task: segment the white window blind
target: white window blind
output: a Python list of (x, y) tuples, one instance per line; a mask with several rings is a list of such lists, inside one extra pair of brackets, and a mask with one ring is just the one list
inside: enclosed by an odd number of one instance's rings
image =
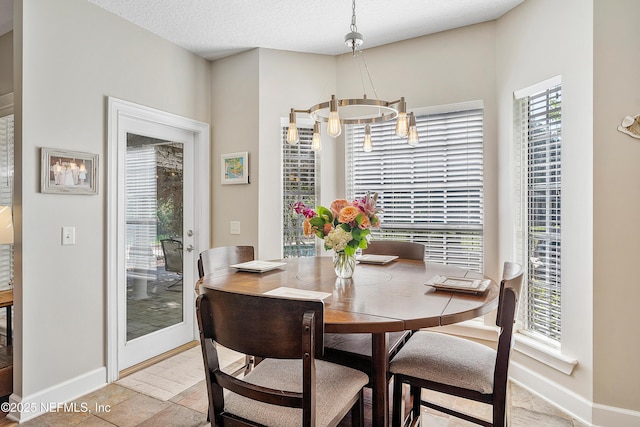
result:
[(556, 86), (516, 100), (515, 104), (518, 129), (515, 148), (517, 169), (519, 173), (517, 190), (518, 240), (519, 259), (523, 260), (527, 270), (526, 282), (525, 309), (522, 315), (524, 332), (552, 342), (559, 342), (561, 337), (561, 137), (561, 85)]
[[(13, 206), (14, 170), (14, 114), (0, 117), (0, 205), (5, 206)], [(8, 288), (13, 278), (13, 245), (0, 245), (0, 289)]]
[(395, 135), (395, 121), (370, 125), (374, 149), (368, 154), (361, 149), (365, 131), (362, 126), (349, 126), (347, 136), (347, 195), (349, 199), (362, 196), (368, 191), (379, 193), (378, 204), (383, 210), (380, 229), (372, 232), (373, 238), (378, 240), (387, 239), (420, 242), (426, 244), (426, 260), (467, 267), (479, 271), (483, 271), (483, 109), (468, 110), (416, 116), (416, 122), (420, 138), (419, 145), (412, 147)]
[(157, 261), (152, 249), (156, 244), (158, 220), (157, 215), (157, 173), (156, 168), (157, 158), (154, 146), (149, 144), (145, 145), (130, 144), (132, 134), (128, 134), (128, 141), (126, 161), (126, 230), (128, 254), (126, 261), (127, 268), (142, 272), (155, 272)]
[(300, 141), (293, 145), (286, 143), (286, 135), (288, 127), (283, 126), (282, 130), (283, 188), (283, 254), (284, 258), (291, 257), (312, 256), (316, 254), (316, 242), (314, 237), (304, 237), (302, 224), (304, 219), (301, 215), (295, 213), (290, 205), (299, 201), (312, 208), (316, 207), (317, 197), (317, 160), (315, 152), (311, 148), (313, 128), (298, 125)]

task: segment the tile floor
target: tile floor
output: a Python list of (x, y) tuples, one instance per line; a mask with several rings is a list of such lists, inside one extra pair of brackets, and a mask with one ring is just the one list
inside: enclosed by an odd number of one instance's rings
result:
[[(76, 400), (76, 408), (87, 407), (90, 411), (75, 410), (63, 410), (47, 413), (21, 424), (27, 427), (51, 426), (108, 427), (118, 426), (122, 427), (133, 426), (171, 427), (208, 426), (206, 388), (200, 347), (196, 347), (135, 373)], [(511, 425), (515, 427), (567, 427), (585, 426), (517, 385), (511, 383)], [(474, 425), (424, 408), (422, 415), (423, 425), (439, 427), (460, 427)], [(434, 394), (428, 397), (437, 402), (445, 402), (459, 409), (471, 411), (481, 416), (489, 417), (490, 408), (486, 405)], [(243, 364), (243, 356), (223, 348), (220, 352), (221, 364), (231, 372)], [(17, 425), (6, 418), (0, 418), (0, 427)]]

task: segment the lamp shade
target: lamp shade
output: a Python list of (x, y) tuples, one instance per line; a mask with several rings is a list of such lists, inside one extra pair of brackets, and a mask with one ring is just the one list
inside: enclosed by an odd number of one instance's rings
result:
[(0, 244), (14, 244), (14, 237), (12, 221), (12, 216), (11, 207), (5, 206), (0, 206)]

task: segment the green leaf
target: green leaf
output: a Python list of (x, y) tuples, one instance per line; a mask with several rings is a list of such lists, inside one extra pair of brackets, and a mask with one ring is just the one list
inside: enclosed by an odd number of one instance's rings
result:
[(326, 222), (322, 217), (318, 216), (311, 218), (309, 221), (311, 225), (315, 227), (319, 230), (322, 231), (325, 223)]
[(350, 244), (345, 247), (344, 252), (348, 255), (353, 256), (355, 253), (356, 248), (352, 247)]
[(333, 217), (330, 210), (322, 206), (317, 206), (317, 211), (318, 217), (321, 217), (325, 222), (329, 223), (333, 221)]

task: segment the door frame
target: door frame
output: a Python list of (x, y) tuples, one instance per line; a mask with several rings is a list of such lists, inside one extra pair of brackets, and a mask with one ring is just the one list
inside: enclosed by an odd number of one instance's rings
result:
[[(106, 259), (107, 287), (106, 293), (107, 299), (106, 315), (107, 329), (107, 383), (117, 381), (120, 370), (118, 364), (118, 259), (118, 245), (121, 240), (118, 221), (119, 211), (124, 205), (124, 194), (119, 193), (118, 177), (124, 174), (124, 166), (119, 160), (118, 136), (123, 126), (121, 122), (123, 118), (128, 118), (156, 123), (194, 132), (194, 163), (195, 170), (193, 188), (189, 189), (194, 193), (194, 253), (198, 254), (204, 249), (209, 247), (210, 225), (210, 128), (208, 124), (180, 116), (112, 97), (107, 97), (108, 108), (107, 187), (107, 255)], [(195, 293), (190, 291), (191, 285), (186, 282), (183, 286), (184, 292), (192, 294), (192, 302), (195, 302)], [(197, 324), (194, 320), (193, 338), (197, 338)]]

